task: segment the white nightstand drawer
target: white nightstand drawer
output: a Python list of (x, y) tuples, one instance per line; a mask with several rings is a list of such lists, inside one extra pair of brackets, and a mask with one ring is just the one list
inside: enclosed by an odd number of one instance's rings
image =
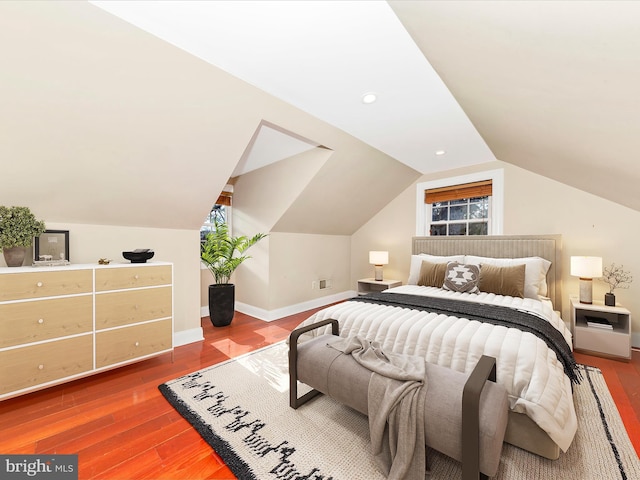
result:
[[(599, 302), (588, 304), (580, 303), (577, 298), (571, 298), (571, 322), (573, 337), (574, 349), (607, 356), (627, 359), (631, 359), (631, 314), (628, 310), (620, 306), (606, 306)], [(608, 328), (600, 326), (593, 326), (605, 324)]]
[(585, 350), (621, 357), (628, 358), (630, 349), (630, 336), (622, 333), (614, 332), (604, 331), (595, 327), (589, 327), (585, 328), (579, 327), (575, 330), (580, 333), (576, 334), (575, 348), (581, 350)]

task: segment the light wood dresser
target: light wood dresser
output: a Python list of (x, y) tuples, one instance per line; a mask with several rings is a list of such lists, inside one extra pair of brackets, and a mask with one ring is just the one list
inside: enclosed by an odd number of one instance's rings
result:
[(170, 263), (154, 262), (145, 264), (75, 265), (60, 267), (34, 267), (0, 268), (0, 400), (12, 397), (168, 352), (173, 351), (173, 269)]

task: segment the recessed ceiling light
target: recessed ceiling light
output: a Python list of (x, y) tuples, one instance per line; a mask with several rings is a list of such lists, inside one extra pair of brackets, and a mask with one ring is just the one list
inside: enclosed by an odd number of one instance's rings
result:
[(377, 100), (377, 96), (374, 92), (369, 92), (362, 95), (362, 102), (366, 104), (370, 104), (375, 102)]
[(446, 151), (444, 150), (439, 150), (435, 151), (435, 154), (439, 156), (441, 156), (446, 154)]

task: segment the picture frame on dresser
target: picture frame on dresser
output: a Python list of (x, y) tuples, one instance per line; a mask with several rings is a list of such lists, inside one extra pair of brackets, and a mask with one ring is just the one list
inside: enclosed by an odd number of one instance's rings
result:
[(35, 237), (34, 244), (34, 261), (70, 261), (69, 246), (69, 230), (45, 230), (39, 237)]

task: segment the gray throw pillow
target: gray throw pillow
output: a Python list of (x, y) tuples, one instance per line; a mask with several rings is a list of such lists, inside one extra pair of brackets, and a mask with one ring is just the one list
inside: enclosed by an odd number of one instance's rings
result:
[(463, 264), (456, 262), (448, 262), (446, 270), (443, 288), (447, 290), (459, 292), (474, 293), (479, 293), (478, 285), (480, 273), (480, 269), (477, 265)]

